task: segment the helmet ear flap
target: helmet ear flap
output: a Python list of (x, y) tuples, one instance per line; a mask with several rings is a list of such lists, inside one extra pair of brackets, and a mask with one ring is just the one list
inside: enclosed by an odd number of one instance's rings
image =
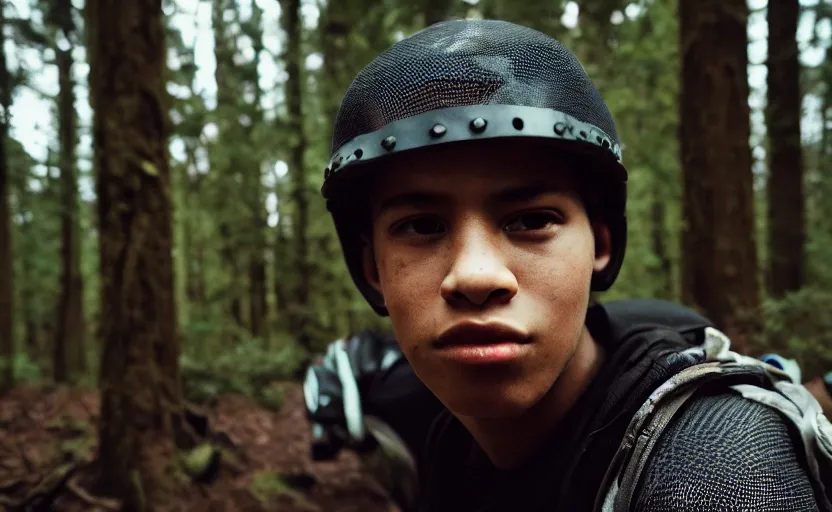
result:
[(626, 250), (627, 226), (626, 217), (622, 214), (609, 219), (610, 238), (611, 246), (610, 260), (607, 265), (602, 271), (593, 273), (591, 281), (591, 290), (597, 292), (605, 291), (610, 288), (615, 281), (620, 271)]
[(362, 223), (354, 221), (355, 214), (346, 211), (342, 208), (335, 209), (331, 202), (327, 204), (331, 212), (335, 226), (350, 275), (353, 281), (365, 299), (371, 306), (375, 312), (381, 316), (388, 316), (383, 297), (369, 282), (366, 277), (364, 268), (363, 253), (365, 247), (369, 242), (361, 229)]

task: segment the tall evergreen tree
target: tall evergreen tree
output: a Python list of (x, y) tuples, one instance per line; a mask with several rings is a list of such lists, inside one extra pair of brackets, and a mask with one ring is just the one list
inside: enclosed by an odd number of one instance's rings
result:
[(752, 339), (759, 333), (760, 301), (753, 201), (750, 137), (747, 31), (748, 8), (745, 0), (680, 0), (680, 47), (682, 67), (680, 133), (684, 193), (683, 206), (683, 296), (686, 302), (699, 308), (734, 340), (739, 350), (749, 350)]
[(769, 0), (767, 14), (769, 31), (767, 88), (768, 96), (766, 115), (769, 146), (769, 173), (767, 186), (768, 204), (768, 263), (767, 282), (770, 295), (778, 298), (803, 286), (806, 273), (806, 210), (803, 177), (804, 176), (801, 134), (801, 102), (799, 52), (796, 37), (800, 7), (798, 0)]
[(91, 96), (94, 113), (94, 144), (100, 242), (101, 287), (101, 316), (100, 331), (103, 353), (101, 364), (100, 492), (122, 498), (126, 512), (152, 510), (153, 498), (174, 483), (153, 471), (144, 452), (174, 442), (176, 428), (181, 425), (182, 403), (178, 365), (179, 350), (172, 256), (172, 208), (168, 148), (169, 122), (165, 88), (166, 78), (166, 49), (161, 0), (137, 0), (129, 2), (89, 0), (86, 7)]

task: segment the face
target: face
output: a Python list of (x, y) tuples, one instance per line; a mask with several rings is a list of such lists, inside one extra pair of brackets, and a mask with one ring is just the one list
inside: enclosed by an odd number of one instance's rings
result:
[(540, 149), (522, 142), (484, 145), (454, 146), (419, 152), (395, 162), (377, 177), (372, 195), (372, 236), (364, 254), (365, 272), (370, 283), (383, 295), (400, 346), (418, 376), (448, 408), (458, 415), (477, 417), (507, 417), (520, 414), (538, 402), (552, 387), (572, 357), (583, 332), (593, 270), (602, 270), (609, 260), (609, 233), (605, 226), (591, 224), (568, 171)]

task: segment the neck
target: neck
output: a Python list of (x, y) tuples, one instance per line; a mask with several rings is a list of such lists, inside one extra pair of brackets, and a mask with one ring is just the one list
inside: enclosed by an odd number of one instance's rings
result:
[(495, 466), (502, 469), (509, 469), (522, 465), (541, 446), (582, 394), (597, 373), (604, 359), (604, 351), (585, 328), (572, 357), (564, 370), (550, 389), (539, 402), (521, 415), (507, 418), (484, 418), (460, 417), (460, 419)]

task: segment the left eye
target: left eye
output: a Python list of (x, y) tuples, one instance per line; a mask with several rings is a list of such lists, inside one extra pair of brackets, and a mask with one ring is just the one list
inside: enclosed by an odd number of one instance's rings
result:
[(542, 230), (548, 228), (552, 225), (561, 222), (560, 217), (553, 212), (542, 211), (540, 212), (530, 212), (519, 215), (506, 224), (503, 229), (508, 232), (516, 232)]

